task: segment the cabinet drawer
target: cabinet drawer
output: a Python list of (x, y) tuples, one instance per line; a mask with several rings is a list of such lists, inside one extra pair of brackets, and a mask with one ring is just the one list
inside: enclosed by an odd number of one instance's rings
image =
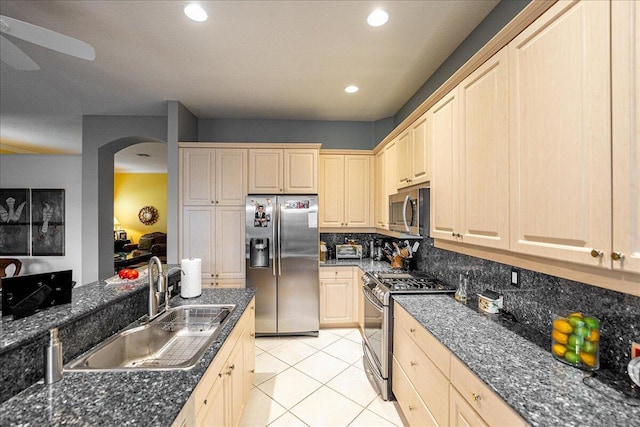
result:
[(352, 267), (343, 267), (335, 268), (323, 267), (319, 267), (319, 277), (322, 279), (351, 279), (353, 275)]
[[(430, 358), (420, 349), (403, 328), (395, 328), (393, 342), (394, 344), (393, 355), (419, 395), (440, 425), (449, 425), (449, 412), (448, 408), (449, 398), (448, 394), (449, 388), (449, 380), (438, 368)], [(391, 380), (395, 383), (395, 375)]]
[(450, 366), (450, 351), (443, 345), (398, 304), (394, 304), (394, 328), (402, 328), (411, 338), (416, 344), (434, 363), (447, 378), (449, 378)]
[(450, 418), (452, 426), (463, 426), (484, 427), (488, 427), (482, 418), (478, 414), (457, 391), (454, 387), (450, 385)]
[(455, 387), (462, 397), (489, 425), (494, 426), (508, 425), (511, 426), (526, 426), (527, 424), (520, 416), (497, 395), (481, 380), (460, 361), (452, 355), (451, 360), (451, 384)]
[(405, 373), (394, 356), (392, 369), (393, 379), (392, 390), (405, 417), (411, 426), (440, 426), (437, 422), (410, 382)]

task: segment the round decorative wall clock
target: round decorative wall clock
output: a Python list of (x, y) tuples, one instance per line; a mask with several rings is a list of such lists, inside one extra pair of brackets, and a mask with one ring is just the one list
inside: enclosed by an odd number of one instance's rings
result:
[(158, 210), (151, 206), (146, 206), (141, 208), (138, 215), (140, 222), (146, 225), (151, 225), (157, 222), (158, 218)]

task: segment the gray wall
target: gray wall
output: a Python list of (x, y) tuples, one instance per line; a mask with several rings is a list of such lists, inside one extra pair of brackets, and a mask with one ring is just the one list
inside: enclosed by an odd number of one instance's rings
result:
[(198, 136), (200, 141), (207, 142), (253, 142), (276, 143), (321, 143), (323, 149), (345, 149), (366, 150), (371, 149), (387, 135), (393, 128), (393, 122), (390, 118), (374, 122), (342, 121), (277, 120), (253, 119), (200, 119), (198, 123)]
[(0, 158), (0, 183), (3, 188), (32, 188), (65, 189), (65, 256), (15, 257), (21, 260), (23, 264), (21, 274), (32, 274), (69, 269), (73, 269), (73, 278), (78, 284), (82, 284), (82, 263), (83, 253), (81, 233), (82, 211), (82, 186), (81, 175), (82, 159), (80, 155), (8, 155), (2, 154)]
[(491, 12), (458, 47), (425, 83), (407, 102), (394, 117), (395, 125), (399, 124), (450, 77), (524, 8), (529, 4), (531, 0), (502, 0)]
[(167, 142), (167, 117), (133, 116), (83, 116), (82, 138), (83, 142), (82, 167), (82, 241), (83, 253), (82, 259), (83, 283), (88, 283), (113, 275), (113, 169), (114, 153), (128, 146), (143, 142)]

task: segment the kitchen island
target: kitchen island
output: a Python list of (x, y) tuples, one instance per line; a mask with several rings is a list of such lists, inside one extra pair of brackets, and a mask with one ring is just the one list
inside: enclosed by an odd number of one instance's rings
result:
[(588, 373), (564, 364), (552, 358), (551, 353), (493, 320), (490, 316), (479, 313), (471, 307), (463, 305), (446, 295), (395, 295), (394, 300), (439, 341), (467, 368), (513, 409), (528, 423), (534, 426), (562, 425), (567, 426), (640, 426), (640, 393), (637, 388), (626, 395), (598, 380), (598, 373), (593, 377)]
[(62, 380), (51, 385), (45, 385), (42, 380), (16, 395), (0, 405), (0, 425), (111, 425), (166, 426), (171, 425), (180, 412), (198, 383), (255, 295), (256, 289), (205, 289), (199, 298), (183, 299), (178, 296), (171, 299), (171, 306), (194, 304), (237, 304), (235, 309), (218, 337), (207, 350), (196, 366), (188, 370), (111, 372), (65, 372)]

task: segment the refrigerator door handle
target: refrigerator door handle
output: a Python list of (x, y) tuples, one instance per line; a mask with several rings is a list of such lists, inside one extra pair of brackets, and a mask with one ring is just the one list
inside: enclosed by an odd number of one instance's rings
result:
[(270, 246), (270, 252), (271, 250), (273, 254), (272, 269), (272, 275), (276, 277), (276, 246), (279, 246), (279, 239), (277, 242), (276, 237), (276, 229), (275, 225), (273, 226), (272, 227), (272, 243)]
[(277, 246), (278, 256), (278, 276), (282, 276), (281, 261), (281, 222), (282, 210), (281, 205), (279, 202), (277, 205), (277, 224), (278, 232), (277, 230), (278, 236), (277, 240), (278, 244)]

